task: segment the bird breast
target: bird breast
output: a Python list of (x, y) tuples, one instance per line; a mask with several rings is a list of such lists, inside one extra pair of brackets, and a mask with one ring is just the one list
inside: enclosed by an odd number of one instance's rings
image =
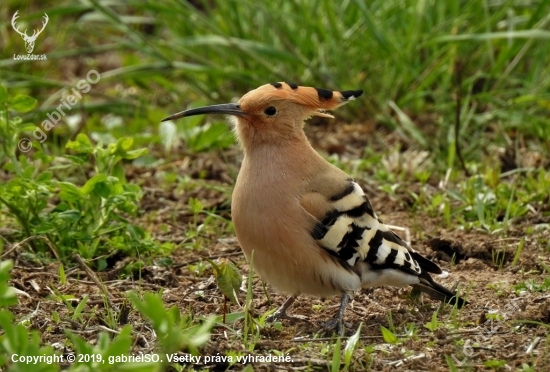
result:
[[(309, 180), (314, 178), (318, 153), (309, 156), (308, 166), (304, 167), (299, 158), (291, 163), (282, 154), (290, 149), (269, 149), (264, 146), (261, 153), (249, 154), (245, 155), (232, 197), (232, 217), (238, 241), (248, 260), (253, 259), (253, 267), (264, 280), (280, 291), (291, 294), (309, 294), (323, 296), (350, 292), (360, 287), (360, 279), (358, 275), (341, 267), (332, 256), (315, 242), (310, 233), (314, 225), (310, 215), (304, 211), (299, 202), (300, 195), (304, 192)], [(302, 169), (308, 169), (312, 174), (307, 173)]]

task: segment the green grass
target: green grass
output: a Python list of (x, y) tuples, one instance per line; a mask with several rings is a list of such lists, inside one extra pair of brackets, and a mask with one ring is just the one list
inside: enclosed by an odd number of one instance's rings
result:
[[(190, 218), (180, 243), (156, 241), (154, 227), (140, 225), (140, 204), (147, 185), (137, 177), (129, 182), (125, 173), (129, 166), (154, 170), (162, 186), (184, 196), (199, 190), (213, 190), (229, 197), (231, 186), (205, 183), (206, 170), (200, 170), (197, 180), (181, 174), (169, 163), (206, 150), (220, 154), (234, 144), (232, 134), (223, 121), (198, 117), (160, 124), (162, 117), (188, 107), (233, 101), (258, 85), (280, 80), (333, 89), (365, 89), (362, 99), (337, 113), (342, 120), (377, 127), (381, 135), (369, 135), (362, 158), (351, 161), (332, 155), (328, 160), (405, 204), (413, 212), (439, 220), (442, 228), (474, 230), (506, 237), (527, 215), (549, 216), (550, 173), (544, 162), (550, 155), (550, 17), (550, 0), (502, 1), (396, 1), (327, 0), (305, 1), (138, 1), (42, 2), (38, 5), (8, 0), (0, 4), (2, 44), (0, 54), (0, 224), (9, 228), (0, 241), (5, 248), (24, 247), (21, 257), (38, 266), (61, 260), (59, 287), (66, 284), (65, 271), (75, 266), (74, 254), (79, 254), (94, 271), (104, 270), (113, 256), (124, 255), (133, 261), (121, 272), (131, 276), (153, 261), (169, 264), (175, 249), (204, 250), (217, 237), (234, 235), (230, 220), (215, 208), (206, 208), (197, 197), (189, 197), (185, 207)], [(192, 312), (164, 308), (157, 298), (146, 293), (144, 302), (133, 296), (130, 304), (163, 335), (159, 348), (170, 353), (174, 344), (196, 349), (208, 341), (213, 321), (192, 319)], [(4, 333), (0, 337), (20, 352), (52, 354), (53, 350), (40, 344), (39, 336), (16, 322), (6, 309), (0, 313)], [(76, 335), (66, 335), (74, 350), (107, 356), (129, 351), (130, 331), (117, 323), (108, 309), (107, 323), (121, 332), (116, 338), (100, 337), (98, 345), (88, 345)], [(34, 54), (47, 54), (47, 62), (15, 61), (12, 55), (24, 53), (24, 43), (11, 27), (10, 18), (17, 9), (21, 26), (31, 29), (46, 12), (51, 20), (37, 40)], [(100, 72), (99, 80), (53, 128), (47, 130), (43, 124), (91, 69)], [(244, 335), (233, 329), (230, 335), (251, 350), (262, 339), (263, 319), (254, 315), (250, 284), (244, 310)], [(333, 370), (355, 366), (352, 354), (363, 347), (360, 340), (349, 339), (346, 347), (318, 347)], [(521, 255), (531, 243), (542, 255), (550, 251), (549, 239), (540, 234), (529, 244), (537, 229), (531, 225), (513, 251), (512, 266), (521, 266)], [(74, 306), (53, 288), (74, 322), (86, 323), (86, 299)], [(0, 268), (0, 306), (7, 308), (13, 298), (7, 286), (8, 261), (2, 261)], [(548, 282), (528, 280), (517, 285), (514, 291), (548, 291)], [(507, 251), (493, 251), (494, 266), (505, 271)], [(424, 327), (435, 333), (444, 323), (436, 311)], [(385, 341), (397, 339), (390, 312), (389, 328), (380, 328)], [(202, 260), (190, 268), (198, 278), (203, 277), (209, 268)], [(32, 139), (31, 152), (16, 150), (21, 138)], [(485, 367), (498, 369), (503, 361), (486, 359)], [(452, 359), (445, 356), (449, 370), (458, 370)], [(506, 155), (515, 169), (504, 169)], [(47, 138), (37, 139), (38, 127)], [(388, 132), (398, 140), (386, 142)], [(18, 338), (30, 341), (16, 346)], [(152, 222), (158, 215), (147, 215)]]

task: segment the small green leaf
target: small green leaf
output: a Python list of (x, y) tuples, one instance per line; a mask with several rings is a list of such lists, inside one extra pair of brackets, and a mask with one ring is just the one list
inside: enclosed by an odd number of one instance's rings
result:
[(15, 110), (19, 112), (27, 112), (33, 109), (37, 102), (37, 100), (32, 97), (26, 95), (18, 94), (13, 99), (10, 104), (10, 107)]
[(139, 240), (144, 239), (146, 235), (144, 230), (140, 227), (135, 225), (127, 224), (125, 227), (128, 232), (134, 240)]
[(431, 321), (425, 324), (424, 327), (432, 331), (432, 332), (436, 330), (438, 327), (438, 321), (437, 319), (438, 311), (435, 311), (432, 315)]
[(58, 272), (59, 278), (61, 284), (64, 285), (67, 283), (66, 278), (66, 277), (63, 264), (60, 264)]
[(16, 293), (15, 289), (4, 284), (0, 284), (0, 308), (10, 306), (17, 304), (17, 300)]
[(96, 262), (96, 267), (97, 271), (102, 271), (106, 269), (108, 265), (106, 259), (102, 258), (98, 258)]
[(232, 303), (238, 303), (236, 295), (239, 291), (240, 285), (241, 287), (242, 278), (240, 273), (236, 266), (230, 261), (223, 258), (219, 260), (218, 264), (215, 264), (212, 260), (207, 259), (212, 265), (214, 269), (216, 278), (217, 284), (220, 290), (226, 297), (230, 299)]
[(194, 347), (203, 346), (208, 342), (211, 336), (211, 331), (215, 323), (216, 316), (212, 315), (207, 318), (200, 324), (186, 328), (182, 334), (187, 341), (188, 345)]
[(57, 217), (67, 223), (72, 224), (78, 222), (81, 217), (81, 213), (79, 210), (71, 209), (59, 213), (58, 212)]
[(506, 365), (506, 361), (505, 360), (501, 360), (491, 359), (493, 360), (488, 360), (484, 362), (484, 364), (485, 366), (490, 368), (497, 369), (502, 367)]
[(46, 182), (51, 180), (53, 176), (53, 173), (50, 171), (46, 171), (42, 172), (37, 176), (36, 181), (38, 183)]
[[(226, 324), (234, 323), (235, 322), (244, 318), (245, 316), (244, 312), (240, 311), (242, 312), (238, 312), (226, 314)], [(221, 322), (222, 318), (222, 316), (219, 316), (219, 320), (218, 318), (216, 318), (216, 322)]]
[(349, 367), (354, 352), (357, 346), (357, 344), (360, 339), (360, 335), (362, 324), (361, 322), (356, 332), (347, 341), (347, 343), (344, 351), (345, 355), (345, 367)]
[(116, 177), (120, 183), (126, 184), (126, 179), (124, 167), (119, 163), (117, 163), (113, 168), (111, 172), (111, 176)]
[(200, 200), (194, 198), (190, 198), (189, 201), (189, 206), (191, 210), (191, 212), (195, 215), (199, 214), (203, 209), (203, 205)]
[(163, 302), (158, 294), (149, 293), (145, 293), (143, 300), (136, 295), (132, 293), (131, 300), (132, 302), (141, 314), (148, 318), (152, 322), (153, 326), (157, 327), (166, 324), (167, 320), (165, 317), (166, 312), (163, 306)]
[(396, 335), (388, 329), (383, 326), (380, 327), (383, 338), (386, 343), (394, 344), (398, 342), (398, 339)]
[(156, 262), (159, 266), (168, 267), (172, 267), (174, 263), (173, 259), (169, 257), (160, 257)]
[[(70, 155), (66, 154), (64, 157), (65, 159), (70, 161), (73, 164), (78, 165), (82, 165), (88, 163), (88, 159), (87, 155), (81, 155), (83, 154), (77, 155)], [(64, 165), (58, 165), (50, 167), (49, 169), (64, 169), (70, 167), (70, 165), (66, 164), (62, 164)]]
[(335, 345), (334, 346), (334, 350), (331, 367), (331, 372), (336, 372), (340, 371), (341, 359), (341, 339), (342, 338), (338, 337)]
[(79, 133), (74, 141), (70, 141), (66, 144), (65, 148), (74, 150), (78, 153), (84, 153), (89, 154), (93, 153), (94, 148), (91, 142), (88, 137), (84, 134), (83, 133)]
[(108, 358), (114, 356), (126, 355), (131, 348), (132, 344), (132, 328), (130, 325), (126, 325), (120, 332), (114, 340), (112, 340), (108, 347), (103, 352), (103, 357)]
[(80, 201), (83, 197), (83, 196), (79, 188), (73, 184), (68, 182), (58, 182), (57, 184), (60, 190), (59, 197), (63, 200), (69, 202), (75, 202)]
[(94, 188), (94, 193), (95, 193), (101, 197), (106, 199), (107, 198), (111, 195), (111, 188), (104, 182), (97, 182)]
[(125, 151), (129, 151), (132, 146), (134, 141), (134, 139), (130, 137), (122, 137), (124, 138), (120, 138), (117, 142), (117, 149), (121, 149)]
[(72, 342), (73, 346), (75, 350), (79, 354), (85, 354), (92, 355), (93, 353), (93, 348), (92, 344), (87, 343), (84, 339), (68, 330), (67, 329), (66, 333), (69, 338)]
[(97, 184), (103, 182), (107, 179), (107, 175), (103, 173), (101, 173), (95, 175), (87, 181), (81, 189), (82, 194), (87, 195), (89, 195), (95, 188)]
[(89, 298), (88, 295), (85, 295), (75, 309), (74, 314), (73, 312), (72, 318), (74, 321), (78, 320)]
[(134, 139), (130, 137), (122, 137), (117, 140), (116, 144), (109, 144), (109, 154), (112, 155), (118, 156), (123, 159), (133, 160), (143, 155), (148, 153), (148, 149), (144, 148), (134, 150), (130, 150), (134, 142)]
[(148, 152), (149, 152), (147, 148), (140, 148), (142, 149), (130, 150), (132, 151), (127, 151), (123, 157), (124, 159), (131, 160), (141, 157), (143, 155), (148, 154)]
[(13, 261), (9, 260), (2, 260), (4, 261), (0, 261), (0, 282), (7, 282), (10, 278), (10, 270), (12, 269), (13, 265)]
[(173, 307), (169, 308), (167, 312), (171, 318), (174, 324), (179, 324), (181, 321), (181, 314), (178, 306), (171, 306)]
[(57, 231), (57, 229), (55, 225), (47, 221), (42, 221), (39, 225), (34, 228), (34, 233), (39, 234), (46, 234), (53, 233)]

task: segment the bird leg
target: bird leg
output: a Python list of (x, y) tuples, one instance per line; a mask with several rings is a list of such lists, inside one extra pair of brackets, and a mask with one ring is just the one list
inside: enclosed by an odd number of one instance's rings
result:
[(342, 296), (340, 305), (339, 309), (334, 318), (322, 324), (323, 328), (335, 332), (341, 337), (344, 335), (345, 327), (344, 328), (343, 318), (346, 307), (349, 301), (350, 297), (347, 293), (343, 293)]
[(277, 320), (285, 319), (294, 320), (299, 320), (303, 321), (307, 318), (303, 316), (296, 316), (288, 315), (286, 312), (291, 305), (292, 305), (298, 296), (294, 295), (288, 298), (275, 312), (266, 318), (266, 322), (273, 322)]

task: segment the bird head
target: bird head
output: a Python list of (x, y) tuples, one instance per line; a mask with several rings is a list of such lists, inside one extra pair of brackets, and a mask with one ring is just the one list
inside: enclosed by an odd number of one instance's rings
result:
[(300, 138), (303, 131), (304, 120), (312, 116), (318, 116), (330, 118), (335, 118), (327, 111), (335, 109), (360, 96), (364, 92), (360, 90), (336, 91), (317, 88), (301, 86), (292, 83), (279, 82), (263, 85), (247, 93), (236, 103), (214, 105), (187, 110), (169, 116), (161, 121), (173, 120), (194, 115), (207, 114), (223, 114), (232, 116), (238, 138), (244, 146), (269, 142), (276, 143), (294, 138)]

